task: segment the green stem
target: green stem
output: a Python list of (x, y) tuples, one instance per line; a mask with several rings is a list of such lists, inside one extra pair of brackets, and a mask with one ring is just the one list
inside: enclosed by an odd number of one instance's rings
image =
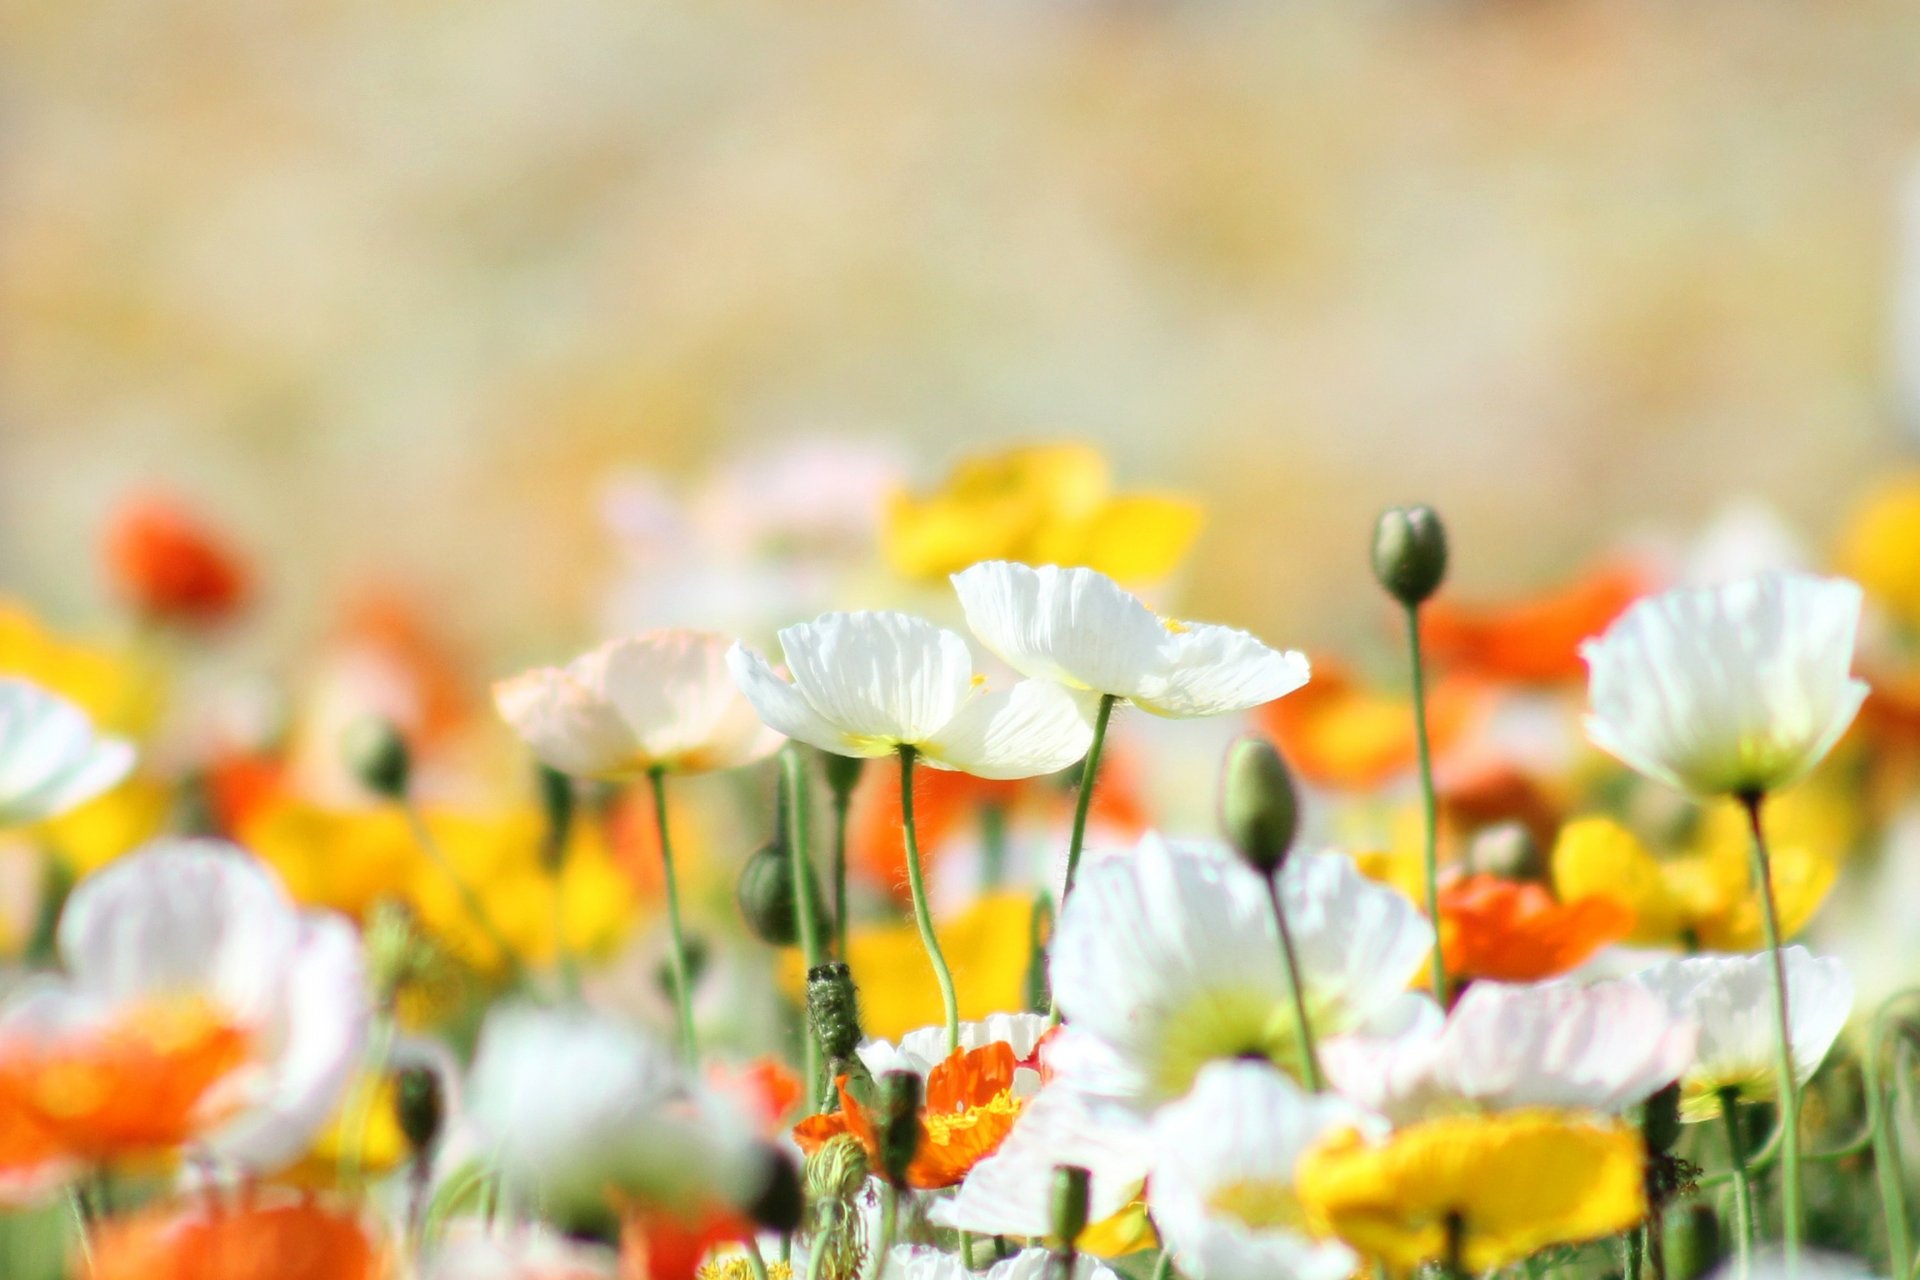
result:
[(1770, 859), (1762, 823), (1763, 794), (1755, 792), (1740, 796), (1752, 833), (1753, 877), (1762, 902), (1764, 939), (1773, 972), (1775, 1039), (1775, 1063), (1782, 1129), (1782, 1171), (1781, 1194), (1784, 1248), (1790, 1263), (1799, 1252), (1804, 1226), (1804, 1209), (1800, 1165), (1799, 1130), (1799, 1091), (1791, 1050), (1788, 986), (1775, 898), (1770, 878)]
[(1622, 1239), (1624, 1257), (1623, 1280), (1641, 1280), (1642, 1262), (1645, 1242), (1644, 1238), (1645, 1224), (1628, 1230)]
[(755, 1236), (748, 1232), (742, 1242), (753, 1280), (768, 1280), (768, 1268)]
[(1728, 1087), (1719, 1090), (1734, 1193), (1738, 1274), (1743, 1279), (1749, 1272), (1754, 1241), (1754, 1213), (1751, 1183), (1747, 1170), (1745, 1145), (1738, 1112), (1739, 1096), (1737, 1088)]
[(411, 833), (417, 845), (454, 888), (463, 911), (501, 956), (510, 980), (517, 979), (525, 969), (524, 961), (493, 920), (478, 895), (449, 860), (432, 834), (415, 802), (408, 796), (400, 804)]
[(981, 806), (979, 815), (983, 853), (982, 886), (983, 891), (997, 890), (1004, 881), (1008, 851), (1006, 806), (996, 801), (989, 801)]
[(942, 997), (949, 1055), (959, 1047), (958, 1006), (953, 980), (935, 933), (927, 898), (913, 806), (913, 773), (916, 751), (910, 744), (899, 747), (902, 820), (913, 908), (918, 932), (935, 973)]
[(1411, 693), (1415, 723), (1415, 731), (1424, 820), (1424, 867), (1427, 913), (1435, 931), (1435, 941), (1431, 956), (1431, 983), (1435, 1000), (1443, 1009), (1447, 1007), (1447, 978), (1443, 953), (1439, 941), (1440, 922), (1438, 876), (1438, 806), (1432, 766), (1430, 738), (1427, 715), (1424, 666), (1417, 604), (1405, 608), (1412, 681)]
[(1171, 1249), (1163, 1244), (1152, 1273), (1152, 1280), (1170, 1280), (1173, 1272), (1173, 1261)]
[(1449, 1212), (1445, 1219), (1445, 1239), (1442, 1262), (1442, 1275), (1449, 1280), (1466, 1280), (1467, 1274), (1465, 1267), (1465, 1240), (1466, 1226), (1464, 1216), (1458, 1212)]
[(1084, 843), (1086, 827), (1095, 785), (1097, 769), (1110, 719), (1117, 700), (1116, 695), (1104, 694), (1100, 697), (1091, 741), (1083, 763), (1077, 797), (1061, 903), (1063, 909), (1072, 889)]
[(851, 792), (837, 792), (833, 797), (833, 865), (834, 889), (835, 959), (849, 961), (848, 938), (848, 880), (847, 845)]
[(682, 1052), (689, 1066), (698, 1063), (698, 1047), (693, 1016), (687, 957), (671, 843), (665, 785), (665, 770), (655, 766), (648, 774), (654, 805), (657, 832), (663, 871), (664, 886), (670, 936), (670, 962)]
[(1310, 1091), (1320, 1092), (1322, 1084), (1312, 1028), (1300, 980), (1296, 954), (1281, 896), (1278, 870), (1267, 877), (1269, 896), (1278, 931), (1281, 955), (1286, 975), (1294, 1017), (1299, 1072), (1302, 1082)]
[[(898, 1217), (899, 1187), (889, 1180), (883, 1183), (880, 1230), (879, 1240), (874, 1253), (875, 1266), (872, 1275), (872, 1280), (883, 1280), (888, 1268), (890, 1253), (897, 1237)], [(816, 1254), (820, 1249), (816, 1243)]]
[[(786, 834), (794, 892), (797, 931), (801, 950), (808, 972), (824, 962), (818, 928), (818, 911), (813, 895), (815, 886), (810, 851), (810, 797), (804, 757), (798, 745), (790, 745), (782, 751), (782, 781), (787, 797), (786, 811), (788, 827)], [(818, 1039), (811, 1033), (802, 1036), (808, 1102), (821, 1098), (827, 1089)]]
[(1907, 1275), (1912, 1263), (1912, 1247), (1901, 1170), (1897, 1132), (1888, 1113), (1885, 1082), (1880, 1072), (1891, 1002), (1874, 1015), (1862, 1068), (1873, 1157), (1889, 1251), (1889, 1275)]
[(579, 1003), (582, 999), (582, 987), (579, 966), (572, 950), (567, 933), (567, 919), (564, 866), (556, 865), (549, 868), (556, 959), (563, 991), (570, 1002)]

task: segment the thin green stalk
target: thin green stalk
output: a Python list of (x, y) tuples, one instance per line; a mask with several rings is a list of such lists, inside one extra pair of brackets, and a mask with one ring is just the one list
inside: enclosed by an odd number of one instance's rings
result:
[(1782, 1118), (1782, 1158), (1781, 1201), (1783, 1224), (1783, 1243), (1789, 1262), (1798, 1254), (1804, 1230), (1804, 1206), (1801, 1179), (1799, 1137), (1800, 1096), (1791, 1050), (1788, 987), (1778, 921), (1777, 907), (1770, 876), (1770, 858), (1762, 823), (1763, 794), (1751, 793), (1739, 797), (1747, 813), (1752, 836), (1753, 878), (1761, 898), (1764, 939), (1773, 972), (1775, 1039), (1775, 1065)]
[(848, 962), (848, 883), (847, 842), (851, 794), (836, 793), (832, 799), (833, 819), (833, 867), (834, 887), (835, 959)]
[(1152, 1280), (1170, 1280), (1173, 1270), (1173, 1262), (1171, 1250), (1163, 1244), (1153, 1270)]
[(1912, 1247), (1901, 1170), (1897, 1131), (1889, 1114), (1881, 1065), (1887, 1031), (1891, 1000), (1873, 1017), (1862, 1067), (1874, 1163), (1889, 1251), (1889, 1275), (1906, 1275), (1912, 1264)]
[[(823, 963), (810, 850), (810, 799), (805, 761), (797, 745), (789, 745), (782, 753), (782, 781), (787, 798), (786, 811), (788, 826), (786, 837), (793, 883), (797, 931), (802, 955), (809, 971)], [(818, 1037), (810, 1033), (802, 1036), (805, 1075), (809, 1101), (823, 1097), (826, 1087)]]
[(698, 1047), (693, 1016), (687, 957), (670, 836), (665, 785), (665, 770), (655, 766), (648, 774), (654, 805), (658, 841), (661, 855), (670, 937), (670, 962), (682, 1051), (686, 1061), (692, 1066), (698, 1063)]
[(742, 1243), (753, 1280), (768, 1280), (768, 1268), (755, 1236), (750, 1233), (744, 1236)]
[(1405, 608), (1412, 681), (1411, 689), (1424, 821), (1424, 867), (1427, 913), (1436, 931), (1436, 941), (1431, 954), (1431, 983), (1435, 1000), (1444, 1009), (1447, 1005), (1447, 977), (1443, 955), (1437, 939), (1440, 923), (1438, 877), (1438, 806), (1433, 774), (1427, 712), (1424, 667), (1418, 608), (1416, 604)]
[(979, 815), (983, 853), (982, 888), (987, 891), (996, 890), (1004, 882), (1008, 850), (1006, 806), (996, 801), (988, 801), (981, 806)]
[(1621, 1237), (1624, 1257), (1623, 1280), (1641, 1280), (1642, 1262), (1645, 1245), (1644, 1233), (1645, 1223), (1628, 1231)]
[(453, 887), (464, 912), (502, 957), (510, 980), (517, 979), (525, 970), (524, 960), (492, 919), (475, 890), (459, 873), (433, 836), (418, 807), (410, 796), (398, 801), (416, 843)]
[(879, 1239), (874, 1254), (874, 1268), (871, 1280), (880, 1280), (885, 1276), (889, 1261), (889, 1255), (897, 1237), (898, 1217), (899, 1187), (890, 1180), (883, 1182), (882, 1207)]
[(1116, 695), (1104, 694), (1100, 697), (1091, 741), (1083, 762), (1068, 853), (1068, 858), (1061, 902), (1063, 908), (1074, 883), (1083, 846), (1090, 807), (1096, 781), (1097, 769), (1110, 719), (1117, 700)]
[(949, 1055), (959, 1047), (958, 1012), (957, 997), (952, 977), (935, 933), (927, 898), (914, 814), (913, 795), (913, 773), (916, 751), (914, 747), (904, 744), (899, 748), (902, 818), (913, 910), (919, 934), (935, 973), (942, 997)]
[(1464, 1216), (1458, 1212), (1449, 1212), (1445, 1219), (1445, 1240), (1442, 1262), (1442, 1275), (1449, 1280), (1467, 1280), (1467, 1272), (1465, 1268), (1465, 1238), (1466, 1226)]
[(1749, 1272), (1754, 1242), (1754, 1213), (1751, 1183), (1747, 1170), (1745, 1145), (1738, 1113), (1739, 1097), (1737, 1089), (1729, 1087), (1719, 1091), (1734, 1191), (1738, 1275), (1744, 1279)]
[(576, 1003), (582, 1000), (582, 987), (579, 966), (568, 937), (564, 867), (556, 866), (549, 869), (549, 877), (555, 946), (555, 954), (563, 992), (569, 1001)]
[(1312, 1028), (1306, 1005), (1305, 995), (1300, 982), (1297, 958), (1280, 891), (1279, 875), (1277, 871), (1267, 877), (1269, 896), (1279, 935), (1281, 956), (1285, 970), (1292, 1005), (1296, 1036), (1296, 1047), (1301, 1081), (1310, 1091), (1318, 1092), (1323, 1088)]

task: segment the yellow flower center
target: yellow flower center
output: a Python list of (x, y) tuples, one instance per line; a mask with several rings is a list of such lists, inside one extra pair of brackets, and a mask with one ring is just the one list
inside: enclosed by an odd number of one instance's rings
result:
[(1250, 1228), (1261, 1229), (1285, 1229), (1304, 1234), (1309, 1231), (1308, 1219), (1290, 1184), (1264, 1179), (1244, 1179), (1222, 1184), (1207, 1199), (1209, 1206), (1218, 1213), (1234, 1218)]
[(959, 1135), (977, 1127), (989, 1119), (995, 1117), (1009, 1119), (1017, 1115), (1022, 1105), (1021, 1101), (1013, 1098), (1010, 1090), (1002, 1090), (985, 1103), (947, 1114), (927, 1113), (922, 1117), (928, 1140), (933, 1145), (948, 1145)]
[[(697, 1280), (754, 1280), (753, 1269), (747, 1257), (739, 1252), (712, 1258), (700, 1265), (695, 1274)], [(790, 1262), (771, 1260), (766, 1263), (767, 1280), (792, 1280), (792, 1268)]]

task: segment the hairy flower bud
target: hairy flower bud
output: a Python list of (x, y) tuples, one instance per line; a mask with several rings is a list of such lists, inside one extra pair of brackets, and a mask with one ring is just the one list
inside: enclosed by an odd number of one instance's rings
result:
[(852, 1058), (863, 1037), (859, 1014), (857, 991), (846, 962), (834, 961), (814, 967), (807, 973), (806, 1002), (809, 1022), (822, 1050), (830, 1061), (840, 1061)]
[[(796, 945), (800, 936), (798, 922), (799, 901), (789, 848), (783, 840), (775, 840), (756, 849), (743, 864), (736, 885), (736, 903), (749, 930), (762, 941), (772, 946), (785, 947)], [(824, 912), (816, 884), (814, 893), (809, 896), (818, 928), (825, 929)]]
[(341, 748), (346, 764), (358, 780), (370, 790), (388, 799), (399, 800), (406, 797), (410, 775), (410, 756), (406, 742), (392, 722), (378, 715), (366, 715), (354, 721), (341, 737)]
[(1061, 1165), (1055, 1167), (1050, 1207), (1052, 1240), (1056, 1249), (1071, 1250), (1075, 1242), (1087, 1227), (1090, 1209), (1090, 1172), (1085, 1166)]
[(870, 1170), (864, 1146), (849, 1133), (834, 1136), (806, 1158), (804, 1169), (804, 1200), (810, 1211), (810, 1246), (817, 1261), (817, 1280), (855, 1280), (862, 1272), (867, 1253), (866, 1227), (860, 1204)]
[(924, 1084), (916, 1071), (887, 1071), (878, 1081), (877, 1147), (883, 1174), (896, 1186), (905, 1186), (908, 1169), (917, 1153), (921, 1137), (920, 1109)]
[(1420, 505), (1388, 509), (1378, 520), (1372, 548), (1372, 566), (1377, 580), (1395, 599), (1408, 608), (1416, 607), (1431, 597), (1444, 580), (1448, 555), (1444, 526), (1431, 507)]
[(1222, 796), (1222, 822), (1229, 841), (1247, 862), (1265, 875), (1277, 873), (1296, 838), (1298, 827), (1298, 802), (1290, 772), (1276, 748), (1264, 738), (1249, 736), (1238, 740), (1230, 750), (1226, 764)]

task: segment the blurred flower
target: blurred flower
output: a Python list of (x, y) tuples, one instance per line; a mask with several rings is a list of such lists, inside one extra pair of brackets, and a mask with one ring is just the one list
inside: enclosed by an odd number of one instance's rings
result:
[(1920, 474), (1910, 472), (1887, 479), (1863, 495), (1848, 514), (1837, 540), (1834, 555), (1837, 571), (1858, 582), (1870, 598), (1908, 628), (1920, 628), (1920, 564), (1912, 550), (1920, 541)]
[[(1690, 1121), (1708, 1120), (1721, 1113), (1720, 1089), (1734, 1089), (1744, 1101), (1768, 1100), (1777, 1096), (1774, 1025), (1770, 1011), (1773, 998), (1771, 958), (1764, 955), (1706, 955), (1677, 958), (1633, 975), (1631, 980), (1662, 998), (1675, 1016), (1693, 1020), (1699, 1033), (1696, 1055), (1683, 1077), (1682, 1117)], [(1803, 946), (1782, 948), (1790, 1022), (1787, 1035), (1797, 1081), (1804, 1084), (1816, 1071), (1851, 1013), (1855, 987), (1841, 960), (1813, 957)]]
[(1312, 1216), (1361, 1252), (1397, 1268), (1410, 1268), (1445, 1257), (1450, 1221), (1456, 1223), (1464, 1270), (1476, 1274), (1511, 1264), (1548, 1245), (1597, 1239), (1634, 1226), (1645, 1214), (1644, 1153), (1638, 1133), (1623, 1126), (1591, 1122), (1571, 1114), (1532, 1110), (1492, 1116), (1443, 1117), (1418, 1123), (1376, 1143), (1351, 1129), (1328, 1139), (1302, 1157), (1296, 1172), (1299, 1194)]
[[(1286, 697), (1265, 704), (1257, 710), (1261, 722), (1302, 778), (1323, 786), (1358, 789), (1375, 787), (1411, 770), (1418, 759), (1413, 716), (1407, 695), (1364, 683), (1351, 669), (1334, 659), (1317, 656), (1311, 662), (1312, 680)], [(1428, 692), (1428, 727), (1433, 754), (1443, 756), (1460, 739), (1481, 706), (1479, 691), (1469, 682), (1441, 678)]]
[(458, 1221), (448, 1227), (439, 1243), (427, 1254), (421, 1269), (421, 1280), (616, 1280), (616, 1258), (612, 1249), (575, 1242), (540, 1227), (518, 1226), (508, 1231), (480, 1221)]
[(1055, 1255), (1046, 1248), (1028, 1248), (996, 1262), (984, 1272), (975, 1271), (955, 1254), (930, 1246), (895, 1246), (882, 1268), (877, 1270), (874, 1280), (965, 1280), (977, 1276), (989, 1280), (1043, 1280), (1058, 1275), (1064, 1280), (1117, 1280), (1116, 1273), (1090, 1258), (1078, 1257), (1070, 1274), (1055, 1270)]
[(1440, 897), (1440, 932), (1447, 971), (1459, 977), (1523, 982), (1561, 975), (1579, 966), (1605, 946), (1624, 937), (1633, 926), (1632, 909), (1613, 897), (1591, 896), (1561, 903), (1542, 884), (1517, 882), (1490, 875), (1468, 875), (1442, 886)]
[(1862, 593), (1853, 582), (1794, 574), (1768, 574), (1716, 587), (1678, 589), (1640, 601), (1625, 612), (1603, 636), (1581, 647), (1591, 669), (1588, 733), (1594, 743), (1646, 775), (1698, 797), (1776, 791), (1796, 781), (1817, 764), (1851, 723), (1867, 693), (1867, 685), (1849, 676)]
[(134, 747), (123, 740), (98, 736), (83, 710), (27, 680), (0, 676), (0, 829), (31, 823), (63, 813), (111, 788), (127, 775), (134, 762)]
[(942, 489), (927, 497), (896, 494), (887, 510), (883, 548), (895, 571), (910, 578), (936, 580), (985, 559), (1088, 567), (1128, 582), (1153, 582), (1168, 576), (1186, 555), (1203, 524), (1200, 509), (1189, 500), (1165, 495), (1112, 493), (1108, 464), (1098, 451), (1083, 444), (1028, 446), (965, 461), (953, 470)]
[(1295, 1168), (1302, 1155), (1326, 1134), (1361, 1123), (1360, 1113), (1346, 1101), (1329, 1095), (1306, 1095), (1286, 1076), (1264, 1063), (1215, 1062), (1202, 1070), (1188, 1096), (1160, 1110), (1154, 1119), (1154, 1159), (1147, 1200), (1181, 1273), (1197, 1280), (1342, 1280), (1356, 1272), (1360, 1260), (1342, 1243), (1317, 1237), (1295, 1190)]
[(245, 604), (251, 590), (249, 571), (235, 548), (191, 510), (172, 499), (154, 493), (127, 497), (114, 513), (106, 530), (104, 548), (108, 575), (116, 592), (142, 617), (162, 622), (204, 625), (227, 621)]
[[(388, 1272), (382, 1253), (358, 1215), (311, 1200), (282, 1203), (247, 1202), (231, 1206), (211, 1200), (144, 1209), (135, 1215), (108, 1219), (94, 1234), (86, 1280), (258, 1280), (269, 1275), (279, 1280), (378, 1280)], [(480, 1280), (480, 1273), (462, 1274), (461, 1280)]]
[(1123, 699), (1153, 714), (1173, 718), (1202, 717), (1249, 709), (1296, 690), (1309, 681), (1308, 662), (1301, 653), (1275, 651), (1248, 633), (1227, 627), (1160, 618), (1108, 577), (1090, 569), (1034, 568), (1006, 560), (975, 564), (952, 578), (969, 626), (986, 647), (1024, 676), (1058, 682), (1070, 689)]
[(365, 1032), (368, 1004), (358, 936), (339, 918), (299, 914), (275, 879), (241, 850), (217, 841), (160, 842), (81, 882), (65, 905), (57, 943), (67, 976), (27, 987), (10, 1001), (0, 1022), (0, 1093), (22, 1108), (66, 1150), (97, 1163), (166, 1151), (188, 1140), (254, 1175), (271, 1174), (298, 1159), (329, 1118), (348, 1081)]
[(1567, 981), (1520, 986), (1482, 980), (1469, 985), (1442, 1023), (1436, 1015), (1422, 1018), (1394, 1036), (1374, 1036), (1358, 1033), (1331, 1038), (1319, 1046), (1321, 1064), (1331, 1084), (1355, 1103), (1398, 1124), (1457, 1110), (1510, 1111), (1538, 1106), (1617, 1113), (1678, 1078), (1693, 1060), (1697, 1033), (1689, 1019), (1671, 1014), (1665, 1003), (1637, 985), (1617, 980), (1582, 986)]
[(0, 675), (21, 677), (79, 705), (102, 731), (138, 739), (154, 727), (165, 701), (164, 680), (158, 668), (139, 655), (113, 647), (90, 644), (55, 632), (21, 604), (0, 600)]
[(727, 659), (741, 690), (767, 724), (785, 735), (838, 755), (880, 757), (910, 745), (927, 764), (990, 778), (1019, 778), (1054, 772), (1082, 758), (1091, 742), (1092, 728), (1074, 698), (1052, 682), (1026, 679), (1001, 692), (983, 692), (964, 638), (921, 619), (894, 612), (837, 613), (781, 630), (779, 639), (793, 679), (784, 679), (761, 657), (736, 643)]
[(766, 728), (727, 671), (727, 639), (714, 633), (662, 630), (610, 642), (561, 668), (537, 668), (493, 686), (497, 710), (544, 763), (561, 772), (587, 778), (630, 780), (656, 770), (693, 773), (732, 768), (765, 758), (780, 746), (780, 736)]
[(1443, 594), (1426, 605), (1421, 616), (1422, 639), (1427, 655), (1436, 669), (1513, 683), (1546, 683), (1575, 680), (1585, 673), (1580, 653), (1581, 642), (1604, 631), (1631, 603), (1651, 586), (1647, 573), (1630, 563), (1610, 562), (1594, 566), (1575, 580), (1527, 599), (1498, 607), (1468, 607)]
[[(1039, 1013), (995, 1013), (983, 1019), (961, 1022), (958, 1027), (959, 1047), (967, 1051), (1004, 1043), (1011, 1051), (1017, 1069), (1036, 1070), (1041, 1042), (1050, 1026), (1047, 1018)], [(924, 1078), (948, 1057), (945, 1026), (922, 1027), (900, 1037), (897, 1045), (884, 1038), (864, 1040), (857, 1051), (862, 1062), (875, 1078), (891, 1070), (910, 1070)], [(1019, 1091), (1023, 1097), (1032, 1092), (1039, 1084), (1036, 1076)]]
[(159, 836), (174, 813), (177, 799), (175, 789), (158, 779), (135, 772), (110, 788), (59, 815), (44, 820), (31, 829), (33, 837), (50, 852), (61, 859), (76, 876), (89, 874)]
[[(1266, 880), (1221, 845), (1168, 841), (1149, 833), (1132, 852), (1101, 857), (1086, 867), (1060, 918), (1051, 951), (1051, 987), (1070, 1030), (1049, 1058), (1058, 1072), (1094, 1092), (1137, 1103), (1179, 1097), (1209, 1061), (1257, 1055), (1288, 1065), (1294, 1061), (1290, 992)], [(1309, 1016), (1322, 1037), (1391, 1017), (1408, 997), (1405, 988), (1434, 945), (1431, 926), (1406, 897), (1363, 878), (1344, 855), (1296, 852), (1287, 861), (1279, 879)]]

